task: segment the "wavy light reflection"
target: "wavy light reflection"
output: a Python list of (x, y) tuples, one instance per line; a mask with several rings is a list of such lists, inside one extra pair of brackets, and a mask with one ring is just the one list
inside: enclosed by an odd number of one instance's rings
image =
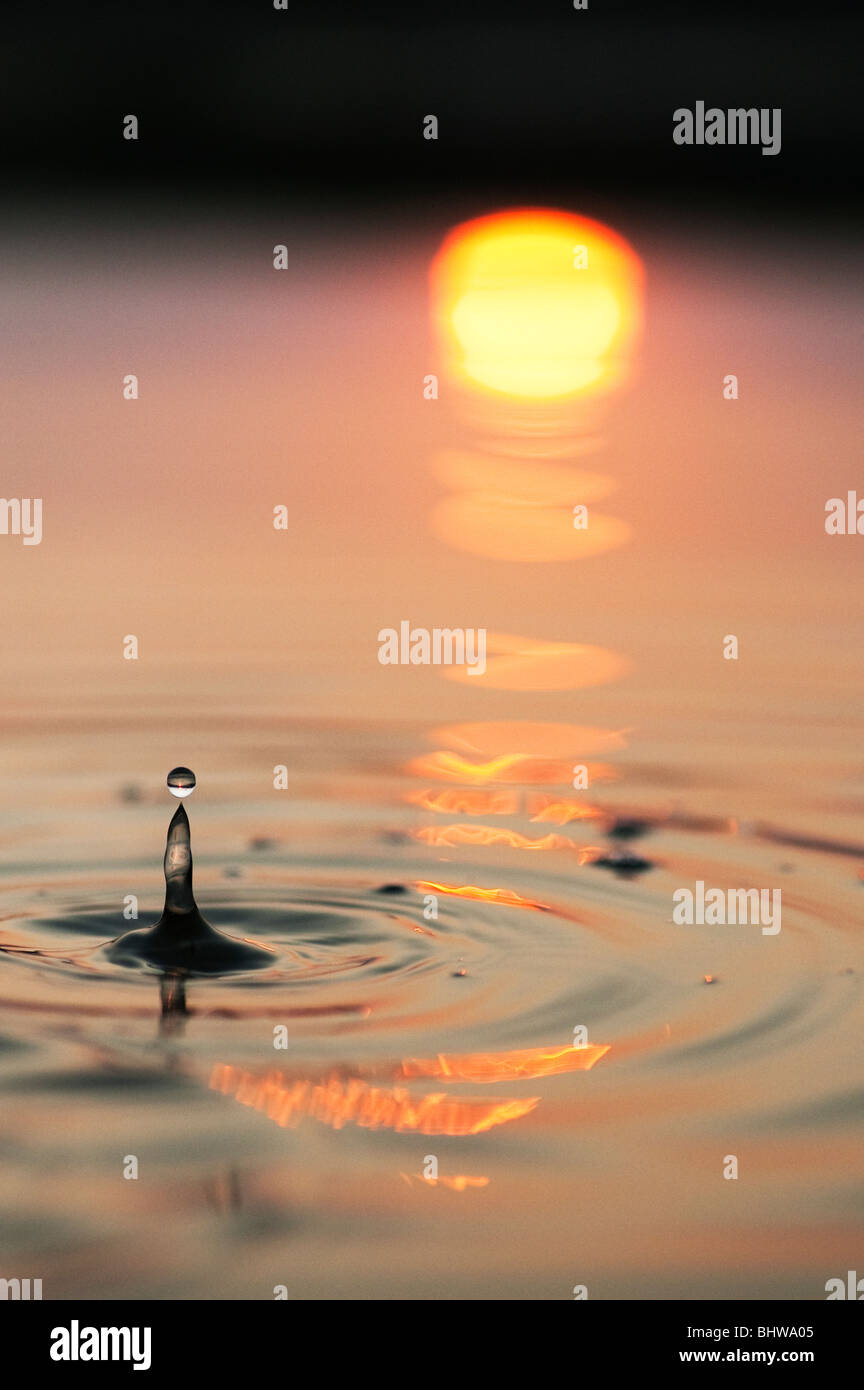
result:
[(492, 792), (474, 789), (440, 791), (424, 790), (406, 794), (405, 801), (433, 812), (449, 814), (484, 815), (515, 815), (519, 808), (519, 793), (507, 791)]
[(565, 825), (575, 821), (593, 820), (605, 818), (605, 813), (598, 808), (574, 800), (560, 799), (538, 805), (537, 800), (529, 798), (529, 810), (536, 808), (536, 812), (531, 817), (532, 823), (544, 822), (560, 825)]
[(576, 561), (606, 553), (627, 543), (633, 534), (630, 525), (620, 519), (591, 510), (588, 525), (581, 529), (574, 528), (572, 506), (585, 500), (583, 495), (576, 493), (573, 501), (555, 506), (526, 505), (523, 499), (505, 497), (487, 492), (453, 493), (437, 503), (431, 512), (429, 529), (440, 539), (459, 550), (491, 559), (532, 564)]
[(630, 662), (612, 650), (586, 644), (546, 641), (510, 634), (488, 632), (486, 642), (486, 670), (480, 674), (468, 667), (453, 666), (436, 668), (444, 679), (466, 684), (496, 689), (534, 691), (547, 691), (585, 688), (617, 680), (630, 670)]
[(307, 1079), (287, 1079), (277, 1070), (262, 1076), (227, 1064), (215, 1064), (210, 1079), (210, 1088), (264, 1114), (281, 1127), (295, 1126), (302, 1118), (311, 1117), (338, 1130), (350, 1123), (369, 1129), (387, 1128), (399, 1132), (416, 1132), (428, 1135), (473, 1135), (520, 1118), (535, 1109), (540, 1098), (486, 1100), (478, 1099), (454, 1099), (443, 1092), (418, 1096), (401, 1087), (374, 1087), (361, 1078), (341, 1078), (334, 1075), (321, 1084)]
[(468, 899), (542, 911), (550, 911), (549, 905), (526, 898), (512, 890), (497, 888), (487, 889), (472, 885), (446, 885), (430, 881), (418, 881), (415, 885), (418, 890), (456, 896)]
[(559, 1048), (530, 1048), (503, 1053), (451, 1055), (438, 1054), (434, 1059), (407, 1059), (402, 1066), (402, 1074), (407, 1078), (445, 1078), (476, 1083), (533, 1079), (566, 1072), (591, 1070), (596, 1063), (610, 1051), (611, 1045), (587, 1045), (578, 1048), (569, 1045)]
[(628, 731), (547, 721), (500, 720), (463, 723), (436, 728), (428, 735), (431, 741), (445, 743), (473, 754), (498, 754), (503, 747), (516, 754), (558, 757), (586, 755), (620, 750), (627, 747), (626, 735)]
[[(517, 458), (466, 450), (444, 450), (432, 459), (434, 475), (452, 491), (491, 494), (500, 500), (540, 506), (572, 505), (605, 499), (617, 490), (618, 482), (608, 475), (577, 468), (564, 461), (553, 461), (532, 454), (529, 462), (523, 455)], [(568, 443), (568, 449), (593, 452), (600, 447), (601, 439)], [(499, 446), (504, 447), (506, 441), (499, 441)]]
[[(526, 786), (570, 784), (572, 780), (573, 762), (538, 758), (522, 754), (511, 754), (480, 763), (473, 762), (458, 754), (445, 750), (438, 750), (431, 754), (421, 756), (407, 763), (403, 769), (409, 775), (445, 781), (464, 783), (480, 783), (491, 782)], [(587, 766), (591, 785), (600, 780), (617, 780), (619, 773), (609, 764), (588, 762)]]
[(416, 1182), (429, 1187), (435, 1187), (439, 1184), (453, 1191), (461, 1192), (471, 1188), (482, 1188), (487, 1187), (491, 1179), (487, 1176), (478, 1176), (458, 1175), (448, 1176), (440, 1175), (436, 1178), (426, 1176), (422, 1174), (410, 1174), (400, 1173), (400, 1177), (411, 1187)]
[(541, 838), (530, 838), (518, 832), (498, 827), (464, 824), (453, 824), (448, 826), (436, 826), (422, 827), (412, 832), (416, 839), (434, 846), (456, 847), (461, 845), (482, 846), (495, 846), (500, 845), (521, 850), (536, 851), (563, 850), (576, 851), (578, 847), (569, 838), (551, 833)]

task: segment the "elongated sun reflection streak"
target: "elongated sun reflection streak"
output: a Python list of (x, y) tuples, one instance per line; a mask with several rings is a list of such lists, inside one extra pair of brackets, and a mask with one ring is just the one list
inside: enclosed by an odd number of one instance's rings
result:
[[(292, 1126), (309, 1116), (338, 1130), (350, 1123), (369, 1129), (388, 1128), (400, 1132), (457, 1135), (477, 1134), (530, 1113), (539, 1103), (540, 1097), (516, 1099), (456, 1099), (442, 1091), (418, 1096), (399, 1086), (373, 1086), (363, 1078), (332, 1075), (322, 1083), (305, 1078), (287, 1078), (277, 1069), (260, 1074), (227, 1064), (214, 1065), (208, 1086), (263, 1114), (282, 1127)], [(485, 1084), (495, 1082), (529, 1080), (575, 1071), (588, 1071), (611, 1050), (609, 1045), (587, 1045), (579, 1047), (567, 1046), (555, 1048), (532, 1048), (500, 1053), (440, 1054), (430, 1059), (405, 1058), (397, 1072), (399, 1079), (436, 1079)]]
[(479, 449), (445, 450), (432, 465), (452, 493), (433, 509), (430, 528), (444, 543), (466, 552), (508, 562), (545, 563), (584, 559), (625, 544), (631, 527), (617, 518), (587, 511), (586, 504), (613, 492), (615, 483), (601, 474), (582, 472), (571, 462), (600, 447), (597, 409), (585, 409), (589, 398), (600, 399), (627, 376), (633, 350), (641, 331), (643, 287), (642, 262), (621, 237), (600, 223), (557, 210), (529, 208), (504, 211), (455, 227), (430, 268), (433, 314), (446, 372), (466, 403), (488, 405)]
[(550, 764), (549, 760), (538, 759), (519, 753), (501, 755), (483, 762), (472, 761), (459, 754), (444, 750), (437, 751), (413, 760), (407, 764), (406, 770), (410, 775), (429, 776), (469, 783), (498, 782), (540, 782), (560, 780), (561, 763)]
[(423, 1174), (410, 1174), (400, 1173), (400, 1177), (411, 1187), (417, 1182), (428, 1187), (435, 1187), (439, 1184), (453, 1191), (462, 1192), (470, 1188), (483, 1188), (489, 1185), (490, 1180), (489, 1176), (478, 1176), (456, 1175), (450, 1176), (440, 1175), (436, 1178), (427, 1177)]
[(583, 560), (624, 546), (632, 536), (631, 526), (618, 518), (591, 511), (589, 525), (579, 529), (573, 526), (572, 505), (540, 506), (526, 504), (521, 498), (504, 498), (488, 492), (465, 492), (454, 494), (438, 502), (431, 513), (430, 524), (433, 534), (458, 549), (492, 559), (533, 564)]
[(436, 791), (426, 790), (407, 793), (404, 799), (409, 803), (421, 806), (425, 810), (447, 814), (486, 815), (515, 815), (519, 808), (519, 792), (490, 792), (473, 789)]
[(332, 1076), (322, 1084), (306, 1079), (284, 1078), (281, 1072), (272, 1071), (263, 1076), (226, 1064), (215, 1064), (210, 1078), (209, 1087), (263, 1114), (282, 1127), (294, 1126), (307, 1116), (338, 1130), (351, 1123), (364, 1128), (459, 1136), (477, 1134), (528, 1115), (539, 1103), (539, 1097), (516, 1099), (455, 1099), (443, 1092), (416, 1096), (403, 1087), (374, 1087), (363, 1079)]
[(575, 821), (603, 819), (605, 814), (599, 808), (567, 799), (559, 799), (549, 802), (538, 803), (537, 799), (529, 799), (529, 808), (536, 811), (531, 817), (532, 823), (545, 822), (561, 825), (565, 825)]
[[(452, 493), (434, 508), (431, 528), (449, 545), (493, 559), (533, 563), (584, 558), (626, 543), (631, 529), (619, 519), (593, 512), (593, 503), (615, 489), (612, 480), (574, 465), (599, 446), (598, 414), (560, 406), (610, 389), (624, 378), (641, 329), (643, 273), (640, 260), (620, 237), (602, 224), (556, 211), (518, 208), (459, 226), (448, 236), (431, 269), (433, 305), (446, 371), (468, 394), (508, 403), (487, 412), (479, 448), (443, 451), (432, 466)], [(463, 757), (445, 748), (407, 765), (413, 775), (468, 783), (472, 791), (448, 794), (425, 791), (410, 798), (425, 809), (469, 815), (507, 814), (472, 790), (486, 782), (579, 785), (564, 759), (622, 744), (622, 733), (539, 725), (503, 726), (466, 726), (437, 736), (484, 759)], [(487, 633), (485, 671), (471, 671), (473, 688), (528, 692), (582, 689), (618, 679), (630, 666), (617, 652), (585, 644), (539, 640), (508, 633)], [(600, 852), (553, 833), (537, 838), (504, 828), (456, 823), (415, 829), (414, 837), (435, 847), (491, 846), (576, 853), (580, 864), (591, 862)], [(530, 803), (533, 821), (560, 825), (602, 818), (599, 810), (568, 797)], [(503, 890), (479, 890), (467, 885), (453, 892), (515, 903)], [(446, 679), (468, 683), (466, 670), (451, 668), (441, 672)]]
[(531, 1048), (504, 1053), (449, 1055), (439, 1054), (433, 1059), (406, 1059), (402, 1065), (402, 1073), (407, 1079), (424, 1078), (437, 1078), (480, 1083), (538, 1078), (573, 1071), (588, 1071), (610, 1051), (611, 1045), (586, 1045), (578, 1048), (569, 1045), (559, 1048)]
[[(436, 477), (452, 491), (490, 494), (500, 501), (519, 502), (539, 507), (572, 506), (575, 498), (585, 503), (604, 499), (616, 491), (618, 483), (610, 476), (583, 469), (562, 461), (533, 457), (529, 468), (523, 458), (463, 450), (444, 450), (434, 456), (432, 463)], [(584, 449), (597, 450), (601, 441), (594, 439), (584, 443)], [(507, 442), (502, 440), (497, 442), (502, 448)], [(568, 453), (575, 447), (568, 442)]]
[[(404, 799), (410, 804), (417, 805), (426, 810), (442, 814), (485, 815), (499, 815), (512, 816), (518, 813), (521, 805), (520, 794), (516, 792), (488, 792), (470, 789), (435, 792), (431, 790), (407, 793)], [(576, 820), (604, 819), (605, 813), (599, 808), (585, 803), (559, 798), (555, 800), (526, 794), (526, 809), (531, 813), (532, 822), (547, 822), (564, 825)]]
[(468, 899), (542, 911), (550, 911), (550, 907), (546, 904), (526, 898), (511, 890), (499, 888), (488, 889), (472, 885), (446, 885), (430, 881), (417, 881), (415, 887), (419, 890), (461, 897)]
[[(438, 780), (480, 784), (489, 782), (532, 786), (536, 785), (569, 783), (572, 777), (572, 760), (567, 762), (518, 754), (508, 754), (482, 762), (475, 762), (449, 750), (437, 750), (430, 754), (420, 756), (406, 764), (404, 770), (409, 775)], [(610, 764), (587, 763), (590, 781), (615, 780), (618, 774)]]
[(560, 758), (618, 751), (627, 747), (627, 730), (542, 721), (509, 720), (470, 722), (433, 729), (428, 736), (432, 742), (443, 743), (473, 755), (495, 755), (504, 747), (513, 754)]
[(541, 691), (580, 689), (611, 682), (629, 671), (630, 663), (616, 652), (596, 646), (578, 643), (545, 641), (512, 634), (488, 632), (486, 640), (486, 670), (481, 673), (466, 666), (451, 666), (438, 668), (442, 678), (474, 686), (508, 690)]
[[(414, 885), (418, 890), (450, 895), (482, 902), (486, 902), (543, 912), (554, 912), (558, 918), (574, 922), (584, 927), (587, 918), (570, 908), (561, 905), (555, 906), (527, 898), (510, 889), (500, 888), (484, 888), (474, 885), (466, 885), (444, 884), (432, 881), (419, 881)], [(582, 852), (579, 851), (578, 863), (582, 863)]]
[(411, 832), (417, 840), (436, 846), (455, 847), (461, 845), (484, 846), (504, 846), (521, 850), (538, 851), (564, 850), (579, 853), (579, 847), (567, 837), (550, 833), (542, 837), (531, 838), (513, 830), (497, 827), (455, 823), (448, 826), (435, 826), (423, 827)]

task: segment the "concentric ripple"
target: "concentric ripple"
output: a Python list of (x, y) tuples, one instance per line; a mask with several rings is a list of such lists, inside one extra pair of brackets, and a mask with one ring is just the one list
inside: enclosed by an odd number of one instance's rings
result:
[[(207, 919), (217, 930), (267, 951), (272, 959), (266, 968), (213, 980), (189, 977), (186, 994), (190, 1006), (243, 1018), (265, 1017), (305, 1020), (304, 1033), (328, 1036), (333, 1019), (354, 1022), (362, 1037), (408, 1041), (419, 1033), (459, 1045), (548, 1032), (561, 1045), (568, 1042), (574, 1006), (618, 993), (611, 962), (597, 956), (598, 939), (552, 907), (468, 897), (416, 879), (360, 885), (347, 878), (327, 886), (271, 881), (265, 886), (222, 886), (198, 895)], [(113, 905), (89, 892), (54, 903), (53, 898), (32, 900), (28, 913), (2, 923), (0, 953), (19, 970), (5, 973), (7, 1001), (18, 1007), (47, 1012), (110, 1002), (116, 1015), (140, 1014), (143, 995), (163, 973), (144, 962), (133, 970), (112, 960), (111, 943), (131, 925)]]
[[(306, 1058), (327, 1065), (335, 1056), (398, 1057), (572, 1047), (574, 1031), (609, 1049), (603, 1065), (685, 1071), (707, 1059), (724, 1069), (788, 1045), (803, 1034), (812, 1039), (856, 998), (858, 977), (847, 961), (842, 918), (836, 913), (827, 939), (816, 901), (791, 881), (784, 895), (784, 932), (770, 941), (752, 927), (675, 927), (671, 921), (671, 888), (696, 873), (719, 882), (737, 873), (716, 836), (654, 835), (649, 875), (610, 874), (600, 859), (576, 869), (531, 864), (518, 870), (519, 889), (491, 886), (489, 867), (475, 854), (430, 872), (429, 861), (382, 863), (380, 877), (361, 876), (354, 867), (278, 865), (271, 856), (264, 871), (238, 883), (210, 882), (199, 895), (202, 910), (215, 930), (267, 954), (265, 967), (210, 979), (189, 974), (182, 982), (183, 1017), (231, 1020), (231, 1058), (260, 1063), (269, 1023), (285, 1023)], [(98, 1020), (156, 1020), (165, 1014), (164, 974), (147, 963), (118, 965), (111, 943), (138, 923), (123, 918), (119, 889), (61, 891), (43, 883), (7, 898), (0, 936), (4, 1002), (17, 1016), (88, 1018), (91, 1035), (99, 1036)], [(737, 841), (739, 881), (746, 881), (746, 846)], [(766, 991), (761, 967), (770, 953), (771, 991)], [(698, 839), (697, 868), (687, 863)], [(813, 971), (813, 955), (823, 957), (823, 969)], [(141, 907), (141, 922), (156, 918)]]

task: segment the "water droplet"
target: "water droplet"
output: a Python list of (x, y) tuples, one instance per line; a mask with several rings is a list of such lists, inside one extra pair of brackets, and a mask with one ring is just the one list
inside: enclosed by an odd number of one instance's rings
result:
[(187, 797), (195, 789), (196, 783), (195, 774), (186, 767), (178, 766), (168, 773), (167, 785), (172, 794), (179, 798)]

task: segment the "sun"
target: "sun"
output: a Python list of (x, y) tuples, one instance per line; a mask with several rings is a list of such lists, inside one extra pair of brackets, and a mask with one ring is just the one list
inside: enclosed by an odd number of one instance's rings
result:
[(599, 222), (555, 210), (521, 209), (497, 213), (462, 224), (448, 235), (431, 270), (434, 313), (450, 373), (468, 387), (524, 399), (554, 399), (612, 387), (626, 371), (631, 349), (641, 329), (643, 272), (640, 259), (622, 238)]

